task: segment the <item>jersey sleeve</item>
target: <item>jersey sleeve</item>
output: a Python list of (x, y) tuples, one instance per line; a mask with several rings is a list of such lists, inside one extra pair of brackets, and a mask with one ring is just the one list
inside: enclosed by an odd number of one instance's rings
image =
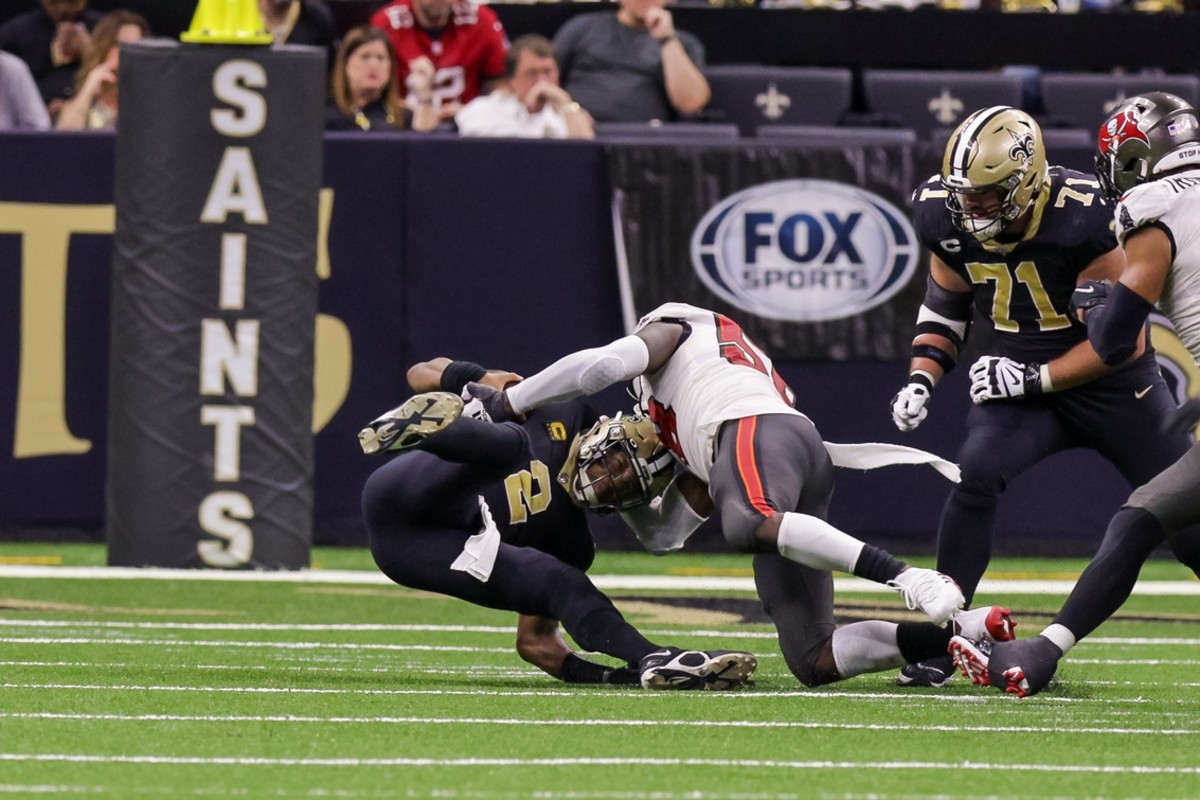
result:
[(1123, 245), (1127, 236), (1132, 232), (1148, 225), (1157, 224), (1161, 225), (1160, 218), (1166, 213), (1171, 193), (1170, 187), (1162, 183), (1151, 182), (1134, 188), (1125, 194), (1118, 203), (1115, 214), (1116, 236)]
[(948, 265), (956, 265), (961, 259), (961, 246), (953, 253), (949, 248), (958, 245), (957, 231), (952, 228), (946, 206), (947, 191), (942, 187), (939, 175), (935, 174), (917, 187), (914, 191), (912, 199), (913, 207), (913, 226), (923, 246)]
[(486, 43), (483, 56), (481, 73), (484, 79), (489, 80), (503, 77), (505, 70), (505, 60), (508, 48), (508, 40), (502, 24), (494, 11), (487, 7), (479, 6), (479, 24), (486, 33)]

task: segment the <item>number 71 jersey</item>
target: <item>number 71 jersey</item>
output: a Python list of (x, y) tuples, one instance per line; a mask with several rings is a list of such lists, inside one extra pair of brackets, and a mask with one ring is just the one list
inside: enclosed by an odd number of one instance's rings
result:
[(998, 353), (1023, 362), (1046, 362), (1086, 339), (1086, 328), (1070, 321), (1068, 303), (1082, 273), (1095, 259), (1117, 248), (1111, 208), (1104, 200), (1095, 177), (1060, 167), (1051, 167), (1048, 182), (1039, 193), (1028, 225), (1021, 239), (1011, 242), (992, 241), (983, 243), (954, 227), (946, 206), (946, 193), (936, 175), (916, 189), (913, 199), (914, 228), (925, 247), (970, 284), (975, 306), (982, 318), (994, 326)]
[(747, 338), (736, 322), (712, 311), (681, 303), (667, 303), (655, 309), (640, 320), (638, 330), (655, 321), (678, 323), (684, 327), (685, 333), (675, 351), (660, 370), (639, 377), (637, 388), (641, 402), (656, 425), (663, 444), (694, 474), (707, 482), (715, 450), (715, 439), (721, 424), (728, 420), (767, 414), (787, 414), (804, 416), (793, 407), (795, 399), (793, 392), (775, 372), (771, 361), (761, 349)]

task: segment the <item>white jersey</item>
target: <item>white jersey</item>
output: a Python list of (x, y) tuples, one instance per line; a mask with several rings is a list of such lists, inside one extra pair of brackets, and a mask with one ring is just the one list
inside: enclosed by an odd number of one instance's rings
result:
[(640, 377), (638, 388), (641, 401), (658, 428), (661, 440), (694, 474), (707, 482), (715, 450), (715, 438), (722, 421), (767, 414), (803, 415), (793, 408), (794, 394), (775, 373), (770, 359), (748, 339), (735, 321), (714, 312), (682, 303), (667, 303), (640, 319), (638, 330), (655, 321), (679, 322), (687, 327), (688, 333), (663, 368)]
[(1159, 179), (1137, 186), (1125, 194), (1118, 204), (1115, 217), (1118, 238), (1122, 245), (1129, 231), (1149, 225), (1161, 228), (1171, 240), (1174, 259), (1158, 307), (1171, 320), (1182, 342), (1200, 365), (1200, 168)]

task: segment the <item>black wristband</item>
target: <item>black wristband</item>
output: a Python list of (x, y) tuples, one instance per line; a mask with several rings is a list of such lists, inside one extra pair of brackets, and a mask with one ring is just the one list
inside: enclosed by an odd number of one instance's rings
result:
[(1030, 363), (1025, 365), (1023, 376), (1023, 387), (1025, 396), (1035, 396), (1043, 393), (1043, 388), (1041, 370), (1041, 365), (1037, 363)]
[(449, 363), (442, 372), (440, 379), (440, 386), (442, 390), (460, 394), (468, 382), (478, 381), (488, 372), (485, 368), (473, 362), (456, 360)]
[(934, 387), (931, 378), (921, 371), (910, 373), (909, 378), (909, 384), (915, 383), (922, 386), (931, 392)]
[(673, 33), (669, 35), (658, 40), (660, 47), (666, 46), (669, 43), (673, 41), (677, 41), (679, 37)]

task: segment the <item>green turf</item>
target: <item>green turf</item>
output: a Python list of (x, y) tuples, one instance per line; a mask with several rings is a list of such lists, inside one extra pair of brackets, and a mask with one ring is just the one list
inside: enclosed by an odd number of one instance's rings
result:
[[(958, 681), (946, 690), (900, 690), (888, 672), (807, 691), (788, 673), (767, 625), (722, 619), (707, 608), (688, 608), (682, 592), (614, 592), (618, 605), (657, 642), (750, 649), (762, 656), (755, 686), (743, 691), (704, 694), (568, 687), (525, 666), (511, 649), (513, 616), (389, 585), (365, 585), (24, 578), (3, 578), (0, 594), (0, 796), (442, 798), (503, 797), (646, 799), (857, 797), (1194, 797), (1200, 794), (1200, 629), (1197, 597), (1133, 597), (1128, 610), (1071, 653), (1056, 690), (1024, 702)], [(746, 567), (742, 557), (670, 557), (605, 553), (592, 572), (634, 574), (729, 573)], [(101, 564), (100, 547), (55, 545), (0, 545), (0, 560), (58, 559), (65, 564)], [(1026, 577), (1077, 573), (1083, 562), (1004, 560), (992, 571)], [(313, 564), (329, 569), (371, 568), (362, 551), (318, 550)], [(860, 615), (903, 610), (891, 594), (843, 595)], [(1003, 597), (1020, 612), (1051, 613), (1061, 596)], [(1154, 561), (1145, 576), (1177, 580), (1187, 577), (1176, 565)], [(1021, 633), (1034, 633), (1041, 621), (1025, 613)], [(675, 606), (652, 601), (669, 594)]]

